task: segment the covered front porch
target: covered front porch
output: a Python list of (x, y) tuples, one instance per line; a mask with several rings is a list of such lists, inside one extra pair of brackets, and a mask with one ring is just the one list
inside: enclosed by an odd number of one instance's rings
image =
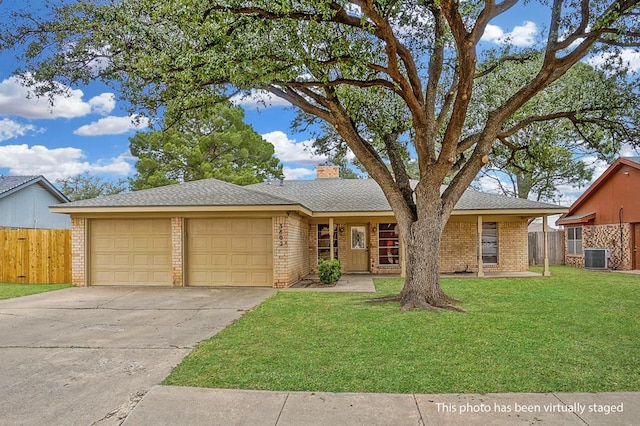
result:
[[(440, 270), (445, 276), (514, 277), (541, 275), (529, 272), (528, 253), (528, 222), (537, 216), (543, 218), (544, 254), (542, 276), (550, 276), (547, 215), (495, 214), (478, 214), (482, 212), (469, 212), (465, 214), (452, 215), (444, 231), (441, 245)], [(376, 275), (392, 275), (405, 276), (405, 254), (394, 216), (381, 214), (369, 216), (330, 216), (311, 219), (309, 226), (309, 256), (311, 273), (317, 272), (318, 260), (339, 259), (344, 274), (365, 273)]]

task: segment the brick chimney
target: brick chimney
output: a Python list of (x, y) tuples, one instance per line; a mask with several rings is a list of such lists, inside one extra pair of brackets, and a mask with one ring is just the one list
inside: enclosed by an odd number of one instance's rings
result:
[(335, 178), (339, 178), (339, 166), (333, 165), (318, 165), (316, 171), (317, 169), (317, 179)]

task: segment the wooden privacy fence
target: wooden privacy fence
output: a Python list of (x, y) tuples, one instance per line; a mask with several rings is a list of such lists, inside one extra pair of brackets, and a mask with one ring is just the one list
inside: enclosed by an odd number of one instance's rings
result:
[(71, 283), (71, 230), (23, 229), (0, 229), (0, 282), (11, 283)]
[[(553, 232), (548, 232), (548, 256), (550, 265), (555, 265), (564, 264), (564, 231), (555, 231)], [(528, 232), (528, 247), (529, 265), (542, 265), (544, 260), (544, 236), (543, 232)]]

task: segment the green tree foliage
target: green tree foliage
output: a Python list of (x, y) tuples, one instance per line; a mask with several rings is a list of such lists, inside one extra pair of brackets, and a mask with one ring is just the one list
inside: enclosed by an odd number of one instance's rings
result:
[(585, 164), (582, 160), (584, 154), (579, 147), (579, 143), (573, 143), (573, 139), (567, 132), (557, 128), (559, 123), (536, 123), (520, 131), (511, 137), (508, 144), (497, 144), (494, 148), (490, 162), (481, 175), (494, 181), (500, 189), (504, 195), (526, 199), (532, 198), (538, 201), (558, 201), (562, 195), (558, 187), (562, 185), (581, 186), (593, 178), (593, 166)]
[[(623, 145), (639, 138), (638, 117), (640, 98), (634, 83), (622, 75), (609, 75), (605, 72), (597, 70), (585, 63), (578, 63), (559, 79), (524, 105), (511, 119), (514, 124), (521, 120), (527, 125), (516, 125), (511, 132), (502, 135), (492, 149), (489, 165), (482, 171), (482, 176), (493, 179), (505, 195), (549, 201), (562, 197), (558, 185), (581, 186), (593, 177), (593, 167), (581, 161), (585, 156), (596, 157), (610, 162), (615, 158)], [(521, 63), (515, 62), (503, 65), (505, 78), (478, 86), (477, 90), (485, 94), (485, 100), (498, 104), (504, 101), (501, 94), (507, 90), (507, 85), (523, 83), (532, 75), (542, 59), (532, 54), (533, 61)], [(546, 120), (551, 114), (554, 120)]]
[(56, 182), (59, 186), (62, 193), (72, 201), (76, 201), (121, 193), (127, 191), (126, 181), (122, 179), (114, 182), (97, 176), (93, 176), (88, 173), (81, 174), (57, 180)]
[(282, 173), (282, 167), (274, 156), (274, 147), (243, 121), (244, 111), (239, 107), (217, 105), (213, 108), (190, 111), (187, 118), (164, 130), (152, 132), (139, 132), (130, 139), (130, 152), (139, 159), (135, 165), (137, 173), (130, 183), (131, 189), (136, 190), (207, 178), (213, 178), (241, 185), (246, 185), (263, 181), (269, 175), (279, 177)]
[[(544, 97), (560, 98), (563, 90), (589, 91), (579, 87), (553, 85), (588, 55), (596, 53), (607, 59), (608, 72), (619, 77), (621, 49), (639, 44), (640, 28), (638, 0), (608, 0), (598, 1), (558, 0), (539, 2), (550, 10), (549, 19), (538, 45), (524, 50), (512, 45), (489, 52), (479, 44), (491, 20), (510, 13), (517, 0), (494, 2), (443, 0), (370, 1), (164, 0), (108, 0), (104, 1), (72, 0), (55, 7), (44, 22), (28, 12), (18, 14), (2, 32), (3, 47), (24, 46), (22, 77), (40, 94), (62, 90), (56, 81), (75, 83), (99, 79), (117, 82), (120, 93), (140, 111), (151, 115), (166, 107), (171, 111), (186, 111), (226, 99), (239, 91), (264, 90), (293, 104), (305, 113), (329, 124), (383, 191), (394, 212), (405, 249), (406, 280), (398, 299), (403, 308), (455, 308), (455, 301), (441, 290), (438, 272), (442, 232), (458, 200), (488, 160), (494, 146), (533, 123), (558, 119), (574, 120), (580, 130), (591, 127), (589, 122), (580, 123), (581, 112), (571, 104), (556, 103), (544, 110), (528, 105), (531, 100), (542, 108)], [(412, 188), (403, 158), (409, 144), (417, 155), (418, 185)], [(534, 63), (517, 77), (508, 71), (509, 63)], [(494, 85), (500, 86), (500, 91), (488, 90)], [(445, 180), (448, 188), (439, 190)]]

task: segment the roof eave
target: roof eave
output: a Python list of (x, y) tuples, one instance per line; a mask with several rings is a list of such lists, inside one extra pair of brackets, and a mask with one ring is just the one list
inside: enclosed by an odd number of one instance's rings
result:
[(44, 188), (48, 192), (62, 203), (67, 203), (71, 201), (59, 190), (45, 178), (40, 175), (33, 178), (22, 183), (11, 189), (4, 192), (0, 193), (0, 199), (8, 196), (25, 188), (35, 184), (40, 183)]
[[(538, 217), (546, 215), (564, 214), (568, 212), (568, 207), (558, 207), (556, 208), (522, 209), (494, 209), (454, 210), (451, 216), (459, 216), (470, 215), (474, 216), (483, 215), (508, 215), (523, 216)], [(394, 216), (393, 211), (389, 210), (381, 211), (351, 211), (313, 212), (312, 217), (359, 217)]]
[(556, 225), (563, 225), (582, 224), (587, 223), (595, 219), (596, 213), (594, 212), (579, 218), (571, 217), (562, 217), (556, 221)]
[(475, 216), (486, 215), (513, 215), (537, 217), (548, 215), (563, 214), (568, 212), (569, 208), (565, 207), (558, 207), (556, 208), (548, 208), (526, 209), (480, 209), (458, 210), (454, 210), (451, 214), (456, 216), (465, 215), (471, 215)]
[(201, 205), (195, 206), (108, 206), (67, 206), (62, 204), (60, 205), (49, 206), (49, 210), (53, 213), (78, 214), (113, 213), (173, 213), (196, 212), (236, 212), (241, 211), (246, 212), (285, 211), (295, 211), (312, 217), (312, 212), (304, 206), (298, 204), (290, 205), (236, 205), (214, 206)]

